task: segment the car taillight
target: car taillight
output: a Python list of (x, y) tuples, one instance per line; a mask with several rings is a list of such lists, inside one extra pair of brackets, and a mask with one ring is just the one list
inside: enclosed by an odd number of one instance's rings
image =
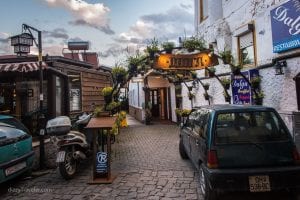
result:
[(217, 168), (218, 166), (217, 154), (215, 150), (209, 150), (207, 154), (207, 167), (210, 168)]
[(293, 158), (295, 163), (299, 165), (300, 165), (300, 155), (296, 147), (294, 147), (293, 152)]

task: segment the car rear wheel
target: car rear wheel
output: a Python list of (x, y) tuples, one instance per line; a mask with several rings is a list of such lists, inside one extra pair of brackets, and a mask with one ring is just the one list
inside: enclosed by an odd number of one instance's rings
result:
[(188, 159), (188, 156), (184, 148), (184, 146), (182, 138), (180, 138), (179, 145), (179, 152), (182, 159)]
[(199, 172), (199, 177), (200, 189), (203, 196), (204, 200), (216, 200), (217, 198), (217, 193), (212, 190), (209, 185), (208, 182), (207, 176), (205, 174), (202, 166), (201, 165)]

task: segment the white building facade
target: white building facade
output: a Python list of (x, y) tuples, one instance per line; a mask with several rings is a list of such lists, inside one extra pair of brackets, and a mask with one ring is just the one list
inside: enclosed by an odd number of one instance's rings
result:
[[(264, 95), (263, 105), (274, 107), (280, 113), (290, 129), (294, 132), (297, 128), (295, 124), (300, 106), (300, 22), (300, 1), (292, 0), (286, 1), (278, 0), (195, 0), (195, 25), (196, 35), (203, 38), (207, 45), (214, 49), (214, 53), (219, 54), (225, 50), (230, 50), (234, 58), (234, 63), (244, 66), (241, 71), (246, 74), (256, 72), (261, 79), (260, 88)], [(188, 89), (183, 86), (182, 94), (183, 98), (183, 108), (191, 108), (191, 106), (198, 106), (210, 104), (223, 104), (229, 102), (225, 102), (223, 93), (224, 89), (218, 80), (214, 77), (210, 78), (205, 74), (205, 70), (200, 70), (196, 72), (203, 83), (210, 83), (210, 87), (208, 91), (209, 97), (209, 101), (205, 100), (203, 95), (204, 91), (202, 87), (194, 87), (193, 92), (196, 94), (191, 103), (187, 97)], [(242, 104), (237, 93), (241, 92), (248, 93), (252, 96), (251, 90), (238, 90), (234, 84), (242, 83), (234, 80), (228, 92), (231, 96), (231, 104)], [(219, 65), (215, 66), (217, 76), (233, 79), (237, 78), (231, 74), (230, 67), (219, 60)], [(282, 66), (280, 75), (275, 75), (275, 66), (281, 65)], [(246, 103), (253, 104), (253, 99), (251, 96)]]

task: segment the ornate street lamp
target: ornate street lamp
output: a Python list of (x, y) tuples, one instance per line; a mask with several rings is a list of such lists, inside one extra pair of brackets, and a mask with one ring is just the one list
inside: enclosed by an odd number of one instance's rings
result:
[[(43, 169), (44, 167), (45, 152), (44, 145), (44, 137), (45, 129), (44, 131), (45, 121), (45, 117), (43, 111), (43, 102), (44, 98), (43, 93), (43, 79), (42, 58), (42, 46), (41, 31), (40, 31), (35, 28), (25, 24), (22, 24), (22, 34), (14, 36), (11, 37), (11, 45), (14, 46), (14, 52), (19, 56), (27, 56), (30, 52), (30, 46), (32, 46), (34, 42), (38, 49), (39, 72), (39, 76), (40, 102), (40, 106), (39, 111), (40, 109), (39, 118), (39, 126), (40, 132), (39, 130), (40, 150), (40, 168)], [(34, 31), (38, 33), (38, 42), (33, 36), (32, 31)]]
[(11, 37), (11, 46), (14, 46), (14, 53), (15, 53), (20, 56), (25, 56), (30, 53), (30, 46), (34, 45), (33, 44), (33, 41), (34, 39), (31, 34), (27, 33), (22, 33), (22, 34)]

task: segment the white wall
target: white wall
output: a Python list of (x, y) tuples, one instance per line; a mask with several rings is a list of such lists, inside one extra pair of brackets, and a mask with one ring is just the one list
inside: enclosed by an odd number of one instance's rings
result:
[[(262, 1), (254, 0), (222, 0), (222, 17), (213, 15), (213, 13), (208, 12), (216, 21), (209, 20), (210, 16), (202, 23), (196, 20), (195, 21), (195, 29), (199, 37), (203, 37), (207, 44), (214, 41), (218, 41), (214, 52), (223, 51), (225, 46), (231, 50), (235, 58), (237, 58), (237, 39), (235, 36), (243, 26), (249, 23), (254, 23), (255, 30), (254, 32), (256, 43), (257, 66), (269, 63), (275, 58), (279, 56), (283, 56), (291, 53), (300, 52), (300, 50), (294, 50), (284, 53), (277, 54), (273, 53), (271, 24), (270, 13), (271, 10), (286, 2), (286, 0), (266, 0)], [(264, 105), (276, 108), (283, 115), (291, 130), (291, 121), (289, 116), (293, 111), (297, 111), (297, 105), (295, 83), (293, 79), (300, 71), (300, 58), (287, 59), (287, 66), (284, 75), (276, 76), (273, 67), (259, 70), (259, 73), (262, 77), (261, 88), (265, 95), (263, 102)], [(208, 92), (212, 97), (211, 104), (224, 103), (223, 90), (215, 78), (202, 81), (211, 83), (211, 87)], [(201, 87), (197, 92), (194, 105), (206, 105), (207, 103), (203, 97), (203, 90)], [(188, 108), (190, 105), (187, 95), (187, 90), (183, 90), (183, 99), (184, 107)], [(217, 73), (230, 72), (229, 67), (221, 64), (217, 68)], [(199, 16), (198, 5), (200, 0), (195, 0), (195, 19)], [(214, 5), (217, 11), (219, 8), (215, 1), (208, 1), (210, 10)], [(199, 77), (203, 77), (203, 73), (199, 71)]]
[(142, 108), (143, 104), (144, 106), (145, 99), (145, 95), (143, 90), (144, 84), (143, 82), (134, 82), (131, 80), (129, 85), (129, 89), (128, 94), (129, 105), (138, 108)]

